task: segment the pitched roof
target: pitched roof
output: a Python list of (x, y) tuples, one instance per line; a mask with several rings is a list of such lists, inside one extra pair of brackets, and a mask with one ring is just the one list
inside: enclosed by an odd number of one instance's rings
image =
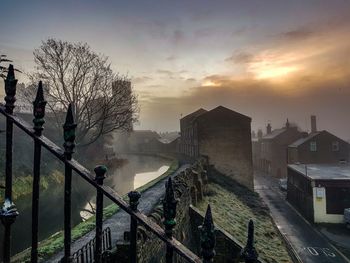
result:
[(208, 113), (218, 111), (226, 111), (231, 113), (232, 114), (236, 115), (240, 117), (246, 118), (251, 120), (251, 118), (250, 117), (235, 111), (220, 105), (221, 106), (218, 106), (215, 108), (207, 112)]
[(309, 134), (307, 137), (301, 138), (289, 145), (288, 147), (297, 147), (301, 145), (311, 139), (320, 134), (320, 132), (316, 132)]
[(282, 128), (280, 129), (276, 129), (271, 132), (272, 133), (266, 134), (264, 137), (263, 135), (263, 139), (273, 139), (280, 135), (281, 134), (286, 131), (286, 128)]
[(201, 115), (202, 114), (207, 112), (208, 111), (202, 108), (199, 109), (181, 118), (181, 120), (187, 120), (189, 121)]

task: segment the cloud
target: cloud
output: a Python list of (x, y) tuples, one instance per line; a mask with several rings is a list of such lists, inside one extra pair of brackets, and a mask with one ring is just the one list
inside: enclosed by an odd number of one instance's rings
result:
[(271, 120), (275, 129), (282, 126), (287, 118), (296, 123), (304, 130), (309, 128), (309, 117), (312, 113), (317, 115), (320, 129), (326, 129), (345, 139), (350, 139), (350, 134), (346, 131), (350, 130), (350, 124), (347, 120), (350, 107), (348, 100), (350, 93), (350, 86), (346, 80), (350, 78), (350, 71), (339, 74), (324, 75), (310, 72), (289, 77), (288, 81), (282, 82), (276, 82), (266, 79), (257, 79), (249, 77), (239, 79), (231, 76), (218, 74), (205, 77), (202, 82), (209, 82), (214, 84), (194, 87), (182, 96), (174, 97), (149, 97), (147, 102), (143, 106), (143, 115), (149, 127), (154, 126), (161, 130), (159, 123), (160, 118), (166, 130), (178, 130), (178, 121), (180, 114), (187, 114), (201, 107), (210, 109), (222, 105), (252, 117), (252, 129), (264, 128), (267, 121)]
[(171, 39), (172, 42), (176, 45), (178, 45), (182, 43), (185, 39), (185, 33), (181, 30), (174, 30), (173, 35)]
[(169, 61), (174, 61), (178, 59), (176, 56), (172, 55), (170, 56), (169, 56), (164, 60)]
[(168, 70), (159, 69), (155, 72), (157, 73), (164, 76), (169, 78), (173, 78), (175, 73), (175, 72)]
[(138, 84), (148, 82), (153, 80), (154, 79), (148, 76), (139, 76), (141, 77), (136, 77), (132, 79), (132, 82), (136, 84)]
[(231, 56), (225, 59), (226, 62), (232, 62), (238, 64), (245, 64), (250, 62), (254, 60), (254, 55), (248, 52), (244, 51), (237, 51)]
[(314, 36), (314, 32), (306, 28), (301, 28), (297, 29), (281, 33), (280, 36), (285, 39), (291, 41), (291, 40), (296, 41), (298, 41), (308, 39), (313, 36)]

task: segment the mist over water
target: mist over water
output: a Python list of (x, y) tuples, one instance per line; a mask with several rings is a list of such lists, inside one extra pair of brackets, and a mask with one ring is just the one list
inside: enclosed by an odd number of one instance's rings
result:
[[(132, 190), (147, 183), (155, 178), (159, 176), (169, 168), (171, 160), (152, 156), (125, 155), (121, 157), (128, 160), (123, 163), (121, 167), (115, 168), (108, 171), (104, 184), (110, 186), (121, 195), (123, 195)], [(63, 200), (64, 186), (60, 184), (49, 186), (47, 190), (41, 191), (40, 197), (39, 214), (39, 240), (43, 240), (57, 232), (63, 229), (64, 216), (63, 215)], [(95, 202), (96, 190), (87, 183), (81, 178), (77, 174), (73, 173), (72, 184), (72, 226), (76, 225), (88, 217), (92, 215), (90, 211), (94, 206)], [(13, 224), (12, 241), (12, 254), (15, 254), (31, 246), (31, 227), (27, 227), (31, 225), (31, 195), (20, 198), (15, 201), (19, 214), (15, 224)], [(106, 206), (111, 203), (105, 197), (104, 204)], [(3, 228), (1, 228), (0, 235), (3, 236)], [(2, 256), (2, 246), (0, 253)]]

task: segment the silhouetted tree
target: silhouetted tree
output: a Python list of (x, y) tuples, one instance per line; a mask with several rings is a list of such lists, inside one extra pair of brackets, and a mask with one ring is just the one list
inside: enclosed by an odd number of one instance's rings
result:
[[(80, 145), (87, 145), (93, 143), (101, 136), (116, 130), (131, 130), (133, 122), (137, 121), (137, 100), (132, 90), (130, 80), (113, 72), (107, 57), (97, 54), (85, 43), (71, 43), (64, 41), (53, 39), (48, 39), (47, 41), (43, 41), (41, 46), (34, 51), (34, 59), (36, 66), (35, 71), (31, 76), (32, 83), (36, 83), (41, 79), (46, 87), (49, 110), (53, 112), (59, 124), (62, 124), (63, 113), (71, 102), (74, 106), (74, 111), (75, 119), (78, 125), (77, 130), (77, 140)], [(32, 86), (25, 91), (31, 93), (35, 90)], [(32, 97), (32, 94), (25, 97)]]
[(0, 77), (4, 79), (6, 78), (7, 68), (7, 67), (2, 64), (5, 62), (12, 62), (11, 60), (7, 59), (7, 56), (2, 54), (1, 56), (0, 54)]

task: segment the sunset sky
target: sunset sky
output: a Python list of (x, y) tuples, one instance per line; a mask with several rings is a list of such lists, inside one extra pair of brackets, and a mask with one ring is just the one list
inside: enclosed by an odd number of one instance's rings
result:
[[(350, 137), (350, 0), (295, 0), (291, 1), (265, 0), (197, 1), (193, 0), (173, 1), (90, 1), (84, 0), (66, 1), (25, 1), (13, 0), (2, 3), (0, 53), (8, 55), (17, 67), (27, 72), (33, 69), (33, 50), (40, 46), (41, 41), (51, 37), (74, 42), (86, 42), (97, 52), (108, 56), (114, 70), (132, 78), (134, 89), (138, 96), (140, 104), (140, 122), (135, 129), (150, 129), (160, 131), (179, 130), (179, 117), (200, 108), (210, 109), (222, 105), (252, 117), (252, 129), (265, 128), (266, 122), (271, 121), (273, 128), (279, 128), (288, 117), (291, 122), (297, 122), (302, 129), (310, 129), (309, 119), (311, 114), (317, 115), (319, 129), (328, 129), (347, 141)], [(25, 77), (18, 74), (19, 82), (24, 81)]]

